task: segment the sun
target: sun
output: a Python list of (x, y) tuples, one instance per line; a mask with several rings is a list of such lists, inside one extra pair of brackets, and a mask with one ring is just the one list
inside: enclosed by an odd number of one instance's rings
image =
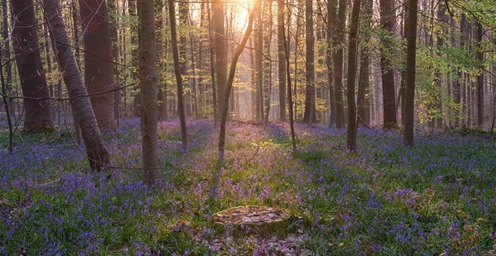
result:
[(227, 1), (227, 16), (228, 22), (232, 23), (232, 28), (238, 31), (242, 31), (246, 28), (249, 18), (250, 12), (254, 5), (254, 0), (236, 0), (234, 1)]

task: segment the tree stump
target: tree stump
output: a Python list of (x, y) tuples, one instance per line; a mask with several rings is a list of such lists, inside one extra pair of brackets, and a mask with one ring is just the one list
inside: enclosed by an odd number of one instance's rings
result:
[(273, 207), (248, 205), (250, 206), (241, 206), (235, 207), (218, 212), (213, 215), (211, 219), (214, 224), (216, 231), (220, 232), (224, 232), (235, 237), (240, 237), (253, 235), (263, 238), (277, 237), (281, 238), (286, 237), (293, 225), (292, 224), (293, 218), (289, 211)]

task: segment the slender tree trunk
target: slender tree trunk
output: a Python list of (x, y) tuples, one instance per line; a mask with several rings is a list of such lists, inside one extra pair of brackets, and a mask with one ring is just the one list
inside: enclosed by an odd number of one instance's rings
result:
[[(406, 69), (406, 59), (402, 61), (404, 62), (405, 66), (400, 72), (401, 78), (398, 98), (399, 102), (396, 103), (399, 104), (400, 109), (401, 123), (404, 128), (405, 124), (405, 104), (406, 76), (407, 78)], [(405, 4), (404, 9), (402, 29), (402, 37), (404, 41), (405, 42), (406, 42), (407, 32), (407, 18), (408, 8)]]
[(272, 24), (273, 26), (272, 17), (272, 4), (267, 4), (264, 10), (264, 30), (263, 41), (264, 53), (265, 57), (263, 63), (263, 83), (265, 99), (265, 116), (264, 120), (266, 125), (269, 121), (269, 117), (271, 100), (272, 86), (272, 73), (271, 52), (272, 30)]
[[(443, 107), (442, 103), (443, 101), (442, 97), (443, 87), (443, 80), (441, 71), (437, 69), (436, 74), (436, 80), (437, 84), (435, 101), (437, 114), (435, 115), (434, 122), (434, 127), (439, 129), (443, 127)], [(446, 9), (445, 0), (439, 0), (438, 4), (437, 17), (437, 21), (442, 24), (439, 25), (441, 26), (436, 33), (437, 43), (437, 47), (442, 53), (442, 49), (444, 46), (444, 36), (446, 32), (443, 28), (445, 23), (447, 23), (447, 18), (445, 13)]]
[(329, 116), (329, 127), (334, 127), (335, 125), (334, 117), (336, 109), (335, 96), (334, 92), (335, 88), (334, 83), (334, 76), (332, 59), (333, 55), (334, 41), (333, 37), (334, 37), (336, 22), (336, 0), (328, 0), (327, 5), (327, 23), (326, 34), (326, 59), (327, 73), (329, 93), (329, 109), (330, 107)]
[[(250, 57), (251, 79), (251, 91), (250, 95), (251, 103), (251, 119), (253, 120), (257, 120), (257, 91), (256, 93), (257, 88), (256, 59), (256, 55), (254, 52), (254, 45), (253, 40), (254, 42), (253, 36), (249, 38), (250, 52)], [(255, 34), (256, 32), (256, 27), (255, 29)]]
[[(78, 10), (76, 0), (71, 0), (71, 15), (73, 28), (72, 29), (73, 34), (74, 50), (75, 57), (77, 65), (80, 71), (81, 64), (81, 60), (80, 47), (81, 43), (80, 36), (80, 31), (78, 26), (80, 19), (79, 11)], [(74, 136), (76, 144), (81, 145), (83, 142), (82, 134), (79, 122), (74, 121)], [(65, 105), (64, 102), (60, 102), (59, 109), (59, 124), (60, 122), (60, 111), (65, 109)], [(62, 87), (59, 81), (58, 88), (60, 97), (62, 97)], [(73, 120), (77, 120), (73, 111), (72, 113)]]
[(305, 101), (305, 105), (303, 121), (306, 122), (312, 123), (316, 122), (315, 91), (315, 59), (314, 54), (315, 40), (313, 24), (313, 0), (306, 0), (306, 10), (305, 14), (306, 22), (306, 57), (305, 66), (306, 74)]
[[(189, 116), (191, 115), (191, 111), (187, 102), (186, 97), (188, 96), (183, 87), (189, 87), (189, 79), (187, 78), (188, 72), (189, 64), (187, 60), (187, 44), (186, 29), (188, 25), (189, 5), (186, 1), (180, 1), (178, 5), (179, 9), (179, 24), (185, 31), (179, 34), (179, 40), (178, 44), (179, 58), (180, 69), (181, 73), (182, 85), (181, 92), (182, 90), (182, 104), (178, 101), (178, 105), (183, 104), (182, 108), (184, 109), (184, 114)], [(180, 106), (178, 106), (178, 114), (181, 115), (180, 112)], [(179, 92), (178, 94), (178, 98), (179, 100)]]
[(484, 129), (484, 70), (483, 72), (484, 66), (484, 58), (483, 45), (482, 47), (483, 41), (483, 28), (481, 23), (477, 19), (475, 26), (475, 32), (476, 54), (476, 60), (478, 61), (479, 69), (481, 70), (477, 77), (477, 108), (477, 124), (480, 129)]
[(224, 6), (225, 2), (218, 0), (214, 0), (212, 4), (212, 11), (213, 15), (212, 19), (214, 36), (215, 62), (215, 69), (217, 92), (217, 113), (221, 114), (224, 108), (224, 103), (222, 99), (225, 98), (227, 82), (227, 40), (224, 25)]
[[(11, 56), (10, 51), (10, 41), (5, 41), (9, 39), (8, 11), (7, 0), (2, 0), (2, 28), (1, 32), (2, 38), (2, 42), (5, 42), (4, 46), (1, 49), (1, 57), (0, 62), (3, 66), (0, 70), (0, 72), (5, 72), (7, 77), (4, 77), (5, 87), (5, 94), (9, 96), (12, 92), (12, 70), (11, 72), (12, 63), (10, 60)], [(6, 99), (7, 108), (9, 109), (9, 117), (13, 119), (15, 114), (13, 106), (13, 101), (10, 99)]]
[(157, 92), (155, 68), (156, 61), (155, 24), (153, 0), (138, 0), (138, 15), (140, 27), (139, 28), (139, 68), (140, 86), (142, 99), (141, 118), (142, 148), (143, 156), (143, 171), (145, 182), (151, 186), (158, 177), (157, 169), (159, 164), (158, 159), (157, 115)]
[(263, 120), (263, 95), (263, 70), (263, 26), (262, 11), (261, 11), (255, 15), (257, 15), (255, 19), (255, 30), (254, 34), (255, 42), (255, 55), (256, 89), (255, 88), (256, 96), (256, 106), (255, 104), (256, 113), (255, 117), (257, 121), (262, 122)]
[(70, 46), (71, 44), (67, 34), (65, 26), (62, 17), (62, 10), (58, 0), (43, 0), (43, 4), (45, 9), (45, 15), (51, 29), (52, 38), (60, 71), (63, 75), (63, 78), (67, 88), (70, 99), (70, 103), (75, 117), (81, 128), (82, 136), (86, 146), (87, 153), (91, 168), (94, 170), (100, 170), (111, 164), (110, 157), (108, 152), (104, 145), (103, 139), (98, 127), (96, 119), (80, 72)]
[[(341, 129), (344, 125), (344, 115), (343, 92), (343, 60), (344, 52), (342, 47), (340, 44), (343, 33), (345, 27), (346, 17), (346, 0), (339, 0), (339, 10), (336, 5), (336, 0), (330, 0), (328, 9), (329, 9), (332, 15), (330, 22), (332, 24), (338, 24), (334, 26), (338, 29), (333, 31), (333, 59), (334, 89), (333, 94), (334, 92), (335, 108), (334, 121), (336, 128)], [(337, 11), (337, 17), (336, 14), (336, 9)]]
[(32, 0), (19, 0), (11, 2), (13, 18), (13, 26), (12, 37), (16, 58), (15, 58), (20, 79), (24, 100), (25, 117), (23, 130), (27, 132), (42, 132), (51, 131), (55, 129), (51, 115), (51, 109), (49, 99), (49, 93), (45, 75), (45, 71), (43, 68), (38, 41), (37, 24), (35, 16), (34, 4)]
[(174, 63), (174, 70), (176, 78), (177, 88), (178, 106), (181, 128), (182, 142), (182, 146), (183, 150), (187, 150), (187, 132), (185, 110), (184, 102), (183, 83), (182, 72), (184, 71), (184, 67), (185, 66), (181, 67), (178, 45), (177, 35), (176, 28), (175, 11), (174, 4), (173, 0), (168, 0), (169, 6), (170, 32), (171, 30), (171, 41), (172, 51)]
[(347, 84), (347, 91), (348, 113), (347, 140), (347, 148), (349, 152), (356, 152), (356, 139), (357, 133), (355, 95), (355, 82), (357, 70), (356, 66), (356, 62), (358, 49), (358, 43), (357, 39), (359, 23), (359, 19), (361, 0), (354, 0), (351, 21), (349, 40), (348, 53), (348, 61)]
[(415, 78), (416, 56), (416, 39), (418, 1), (419, 0), (408, 0), (408, 17), (407, 21), (408, 25), (407, 34), (407, 64), (406, 97), (405, 108), (406, 110), (404, 134), (404, 144), (408, 146), (412, 146), (414, 142), (414, 107), (415, 85)]
[[(117, 63), (120, 61), (119, 53), (118, 30), (118, 26), (116, 18), (118, 14), (118, 9), (116, 4), (116, 0), (108, 0), (108, 6), (110, 15), (108, 15), (109, 20), (111, 41), (112, 49), (112, 53), (114, 62), (113, 67), (114, 72), (113, 72), (115, 84), (115, 87), (119, 87), (122, 86), (119, 76), (119, 67)], [(113, 100), (114, 118), (117, 128), (119, 125), (121, 114), (121, 90), (117, 90), (113, 92)]]
[[(138, 47), (131, 50), (131, 66), (133, 67), (132, 71), (131, 76), (134, 81), (139, 81), (139, 51)], [(141, 99), (142, 101), (141, 91), (138, 85), (133, 89), (138, 93), (134, 93), (130, 95), (133, 99), (133, 111), (135, 116), (140, 116), (142, 111), (142, 105)], [(132, 46), (138, 46), (139, 42), (140, 32), (137, 24), (133, 22), (130, 25), (129, 29), (130, 37), (130, 41)], [(142, 0), (127, 0), (128, 8), (128, 15), (131, 17), (137, 17), (137, 2)], [(136, 84), (140, 83), (135, 83)]]
[[(0, 87), (2, 95), (3, 105), (5, 109), (6, 116), (9, 133), (9, 137), (8, 150), (9, 153), (13, 153), (13, 125), (12, 121), (11, 112), (7, 96), (7, 87), (6, 82), (4, 76), (3, 69), (0, 68), (0, 79), (1, 87)], [(0, 63), (4, 63), (2, 62), (4, 61), (0, 62)]]
[(283, 41), (286, 65), (287, 85), (288, 105), (289, 115), (290, 127), (292, 143), (292, 149), (293, 155), (296, 151), (296, 139), (294, 125), (293, 103), (291, 85), (291, 73), (289, 72), (290, 68), (290, 63), (289, 44), (290, 46), (289, 40), (290, 39), (286, 40), (286, 34), (283, 30)]
[(277, 20), (278, 24), (277, 28), (278, 38), (278, 61), (279, 95), (279, 117), (281, 121), (286, 121), (286, 95), (285, 91), (286, 83), (286, 72), (284, 45), (283, 35), (284, 33), (284, 13), (285, 11), (284, 0), (278, 0), (278, 15)]
[(219, 143), (218, 147), (219, 151), (219, 162), (222, 162), (224, 160), (225, 146), (225, 140), (226, 124), (228, 116), (228, 105), (231, 91), (233, 87), (234, 77), (236, 69), (237, 62), (246, 45), (247, 42), (253, 29), (253, 22), (255, 14), (260, 11), (260, 1), (262, 0), (257, 0), (253, 9), (250, 14), (248, 22), (248, 26), (245, 32), (242, 40), (237, 50), (233, 55), (230, 67), (225, 96), (223, 100), (223, 104), (224, 108), (221, 113), (221, 117), (219, 139)]
[(82, 33), (84, 45), (84, 67), (85, 82), (90, 98), (100, 131), (115, 130), (114, 111), (114, 92), (108, 92), (114, 89), (114, 72), (112, 51), (112, 45), (108, 15), (108, 9), (105, 0), (79, 0), (81, 20)]
[[(192, 77), (192, 81), (193, 111), (195, 116), (195, 120), (199, 118), (198, 109), (198, 85), (196, 76), (197, 74), (196, 69), (199, 62), (197, 63), (196, 64), (195, 57), (192, 57), (191, 67)], [(191, 32), (189, 33), (190, 41), (190, 48), (192, 52), (195, 46), (194, 42), (194, 38), (195, 38)], [(199, 51), (201, 52), (201, 48)], [(199, 57), (200, 53), (198, 56)]]
[[(463, 109), (463, 105), (461, 105), (462, 99), (462, 91), (463, 77), (464, 75), (460, 68), (459, 70), (458, 68), (456, 81), (454, 89), (454, 102), (460, 107), (455, 109), (455, 126), (461, 126), (461, 121), (462, 121), (461, 117), (464, 113)], [(466, 35), (466, 17), (463, 13), (461, 16), (460, 25), (460, 48), (461, 50), (465, 50)], [(465, 95), (464, 92), (463, 95)], [(465, 101), (464, 104), (465, 106)]]
[(210, 74), (212, 82), (211, 81), (212, 91), (212, 100), (213, 116), (214, 122), (218, 122), (219, 118), (218, 106), (217, 97), (217, 81), (216, 74), (217, 74), (215, 62), (216, 62), (216, 50), (214, 49), (215, 45), (215, 31), (212, 27), (216, 24), (212, 21), (211, 14), (210, 4), (207, 4), (207, 10), (208, 28), (210, 41), (209, 39), (210, 46), (209, 44), (210, 62), (209, 61), (210, 66)]
[[(156, 20), (157, 42), (156, 47), (157, 53), (158, 65), (161, 70), (166, 70), (167, 66), (167, 56), (166, 52), (167, 46), (167, 40), (164, 31), (166, 24), (164, 16), (164, 5), (163, 0), (155, 1), (156, 15)], [(158, 120), (163, 121), (168, 120), (167, 105), (167, 97), (166, 90), (167, 86), (166, 79), (166, 75), (162, 73), (162, 75), (157, 77), (157, 87), (158, 92), (157, 96), (158, 102)]]
[(371, 22), (372, 18), (373, 2), (367, 0), (362, 3), (363, 9), (362, 22), (363, 26), (362, 33), (362, 38), (360, 60), (360, 68), (357, 103), (358, 107), (358, 124), (362, 123), (366, 126), (370, 126), (370, 70), (369, 72), (370, 59), (369, 57), (371, 53), (370, 46), (369, 47), (371, 32)]
[(380, 12), (382, 27), (384, 31), (387, 35), (381, 39), (384, 48), (381, 53), (382, 82), (383, 84), (383, 99), (384, 129), (393, 129), (397, 127), (395, 96), (395, 92), (394, 71), (391, 65), (391, 59), (395, 50), (391, 38), (394, 37), (395, 29), (395, 16), (394, 1), (390, 0), (380, 0)]

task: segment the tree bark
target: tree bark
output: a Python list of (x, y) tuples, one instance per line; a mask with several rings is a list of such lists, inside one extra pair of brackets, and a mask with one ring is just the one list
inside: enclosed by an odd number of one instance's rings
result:
[(328, 12), (330, 12), (330, 25), (337, 28), (332, 31), (333, 65), (333, 80), (334, 84), (331, 93), (334, 93), (335, 106), (334, 123), (337, 129), (341, 129), (344, 125), (343, 83), (343, 60), (344, 52), (342, 47), (340, 44), (344, 31), (346, 19), (346, 0), (339, 0), (339, 7), (338, 9), (336, 0), (329, 0), (328, 5)]
[(475, 26), (475, 33), (474, 38), (475, 36), (476, 50), (476, 56), (475, 56), (479, 66), (480, 72), (477, 77), (476, 85), (477, 89), (477, 124), (480, 129), (483, 129), (484, 125), (484, 70), (484, 66), (483, 61), (484, 63), (483, 41), (483, 27), (481, 23), (477, 19)]
[(62, 17), (62, 10), (58, 0), (43, 0), (45, 11), (45, 15), (51, 28), (52, 38), (60, 71), (63, 75), (63, 79), (66, 85), (70, 99), (71, 107), (75, 117), (81, 128), (82, 136), (86, 146), (87, 153), (91, 168), (99, 171), (111, 164), (110, 156), (104, 145), (103, 139), (98, 127), (96, 119), (80, 72), (70, 46), (71, 43), (68, 37)]
[(114, 84), (113, 77), (114, 73), (112, 49), (112, 44), (111, 40), (107, 6), (104, 0), (79, 0), (82, 33), (84, 48), (84, 76), (85, 82), (90, 98), (97, 121), (100, 131), (115, 130), (114, 109)]
[[(108, 16), (109, 20), (110, 30), (110, 34), (112, 46), (112, 53), (114, 62), (113, 66), (114, 74), (113, 72), (114, 78), (113, 77), (115, 86), (122, 86), (119, 76), (119, 67), (117, 63), (120, 61), (119, 51), (118, 32), (118, 26), (116, 18), (118, 14), (118, 9), (116, 4), (116, 0), (108, 0), (108, 7), (111, 14)], [(113, 92), (114, 101), (113, 102), (114, 115), (115, 123), (118, 128), (119, 122), (122, 112), (121, 107), (121, 97), (122, 93), (120, 89)]]
[[(441, 71), (436, 70), (436, 78), (437, 87), (435, 91), (435, 98), (436, 114), (433, 120), (434, 127), (440, 129), (443, 127), (443, 101), (442, 97), (443, 85), (443, 77)], [(440, 53), (437, 54), (442, 55), (442, 49), (444, 46), (444, 35), (447, 33), (444, 28), (444, 23), (447, 23), (447, 18), (445, 13), (446, 9), (445, 0), (439, 0), (438, 4), (437, 17), (437, 22), (440, 23), (440, 29), (436, 32), (437, 44), (437, 48)]]
[(380, 0), (380, 12), (382, 28), (386, 34), (381, 40), (384, 48), (381, 52), (381, 65), (382, 73), (383, 95), (383, 101), (384, 129), (393, 129), (397, 127), (397, 120), (396, 116), (397, 114), (395, 100), (395, 90), (394, 73), (390, 59), (392, 58), (394, 49), (392, 38), (395, 32), (395, 16), (394, 1), (390, 0)]
[(251, 33), (253, 29), (253, 22), (255, 13), (260, 12), (260, 4), (261, 0), (257, 0), (254, 7), (251, 12), (249, 17), (247, 29), (246, 30), (238, 48), (233, 55), (231, 62), (227, 84), (225, 96), (223, 100), (223, 104), (224, 108), (221, 113), (221, 117), (220, 128), (218, 150), (219, 148), (219, 162), (222, 162), (224, 159), (225, 145), (225, 140), (226, 124), (229, 110), (228, 105), (231, 91), (233, 87), (234, 77), (236, 69), (237, 62), (247, 43)]
[[(457, 78), (454, 90), (454, 101), (460, 108), (456, 108), (455, 111), (455, 126), (461, 126), (462, 122), (461, 116), (464, 114), (463, 107), (461, 104), (462, 100), (462, 89), (463, 79), (464, 75), (461, 69), (459, 68), (457, 72)], [(466, 15), (462, 13), (460, 23), (460, 48), (461, 50), (465, 50), (465, 44), (467, 40), (466, 37), (467, 24)], [(463, 95), (465, 95), (464, 92)]]
[(357, 131), (356, 116), (355, 93), (356, 65), (358, 43), (357, 38), (359, 22), (360, 6), (360, 0), (354, 0), (351, 21), (349, 40), (348, 53), (348, 61), (347, 84), (347, 92), (348, 114), (347, 139), (347, 148), (349, 152), (356, 152), (356, 141)]
[[(0, 63), (5, 65), (0, 68), (0, 72), (5, 72), (7, 77), (4, 77), (5, 87), (5, 91), (6, 95), (10, 95), (12, 91), (12, 70), (11, 72), (12, 63), (10, 60), (11, 56), (10, 49), (10, 42), (4, 40), (8, 40), (9, 35), (8, 16), (8, 11), (7, 0), (2, 0), (2, 20), (3, 28), (1, 31), (2, 38), (2, 42), (6, 42), (4, 46), (1, 49), (1, 59)], [(14, 115), (13, 103), (12, 99), (5, 99), (8, 106), (5, 107), (9, 109), (9, 117), (13, 119)]]
[(418, 0), (408, 0), (408, 9), (407, 21), (408, 25), (407, 30), (407, 64), (406, 68), (407, 72), (406, 87), (405, 117), (404, 140), (404, 144), (408, 146), (412, 146), (414, 142), (414, 107), (415, 85), (415, 78), (416, 56), (416, 39), (417, 20)]
[(256, 87), (255, 91), (256, 95), (255, 99), (256, 103), (255, 108), (256, 113), (255, 117), (256, 121), (263, 122), (263, 97), (264, 99), (263, 90), (263, 77), (264, 73), (263, 66), (263, 28), (262, 9), (257, 15), (255, 19), (255, 30), (254, 34), (255, 46), (255, 61), (256, 83)]
[(212, 19), (214, 36), (215, 66), (216, 83), (217, 91), (217, 113), (221, 114), (224, 108), (224, 104), (223, 99), (225, 98), (227, 83), (227, 41), (224, 24), (224, 6), (225, 2), (218, 0), (214, 0), (212, 4), (212, 11), (213, 15)]
[(138, 15), (140, 27), (139, 28), (139, 73), (142, 105), (141, 110), (141, 128), (142, 136), (143, 168), (144, 180), (149, 185), (153, 184), (158, 177), (157, 169), (159, 164), (158, 159), (157, 115), (157, 92), (155, 72), (156, 59), (155, 28), (154, 11), (153, 0), (138, 0)]
[(36, 20), (33, 0), (17, 0), (11, 2), (13, 18), (13, 26), (12, 37), (16, 58), (15, 58), (20, 79), (24, 100), (25, 117), (23, 130), (27, 132), (44, 132), (55, 130), (51, 114), (51, 109), (49, 99), (49, 93), (44, 70), (42, 64), (38, 41), (37, 24)]
[(171, 30), (171, 42), (172, 50), (174, 65), (174, 71), (176, 79), (177, 86), (177, 90), (178, 106), (180, 120), (182, 140), (182, 146), (183, 150), (187, 150), (187, 132), (185, 111), (183, 89), (183, 80), (182, 76), (184, 71), (184, 63), (180, 63), (180, 53), (178, 48), (178, 44), (176, 28), (175, 12), (175, 8), (173, 0), (168, 0), (169, 6), (170, 32)]
[(364, 28), (361, 29), (362, 33), (362, 39), (360, 59), (360, 68), (357, 103), (358, 107), (358, 124), (362, 123), (366, 126), (370, 126), (370, 72), (369, 70), (370, 60), (369, 56), (371, 52), (369, 44), (370, 40), (369, 39), (371, 35), (371, 25), (373, 5), (373, 1), (365, 0), (362, 5), (364, 9), (362, 17), (364, 17), (362, 23)]
[(305, 104), (303, 121), (306, 122), (312, 123), (316, 122), (315, 91), (315, 68), (314, 64), (315, 60), (314, 52), (315, 42), (313, 16), (313, 0), (306, 0), (305, 2), (306, 34), (306, 52), (305, 69), (306, 71)]
[(278, 61), (279, 95), (279, 118), (282, 122), (286, 120), (286, 95), (285, 91), (286, 83), (286, 68), (284, 47), (284, 10), (285, 12), (284, 0), (278, 0), (278, 13), (277, 20), (278, 24), (277, 28), (278, 38)]

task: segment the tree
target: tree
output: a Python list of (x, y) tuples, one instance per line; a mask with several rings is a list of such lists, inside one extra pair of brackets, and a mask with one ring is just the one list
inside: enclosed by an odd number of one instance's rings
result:
[(218, 155), (218, 159), (213, 177), (212, 185), (210, 190), (209, 199), (210, 203), (213, 205), (216, 197), (217, 189), (218, 184), (220, 179), (220, 168), (222, 165), (224, 160), (225, 146), (225, 141), (226, 125), (229, 107), (228, 106), (230, 95), (233, 85), (237, 62), (245, 47), (248, 40), (253, 29), (253, 22), (255, 13), (260, 11), (260, 4), (261, 0), (257, 0), (254, 7), (250, 13), (248, 22), (248, 26), (244, 34), (241, 42), (237, 50), (233, 55), (231, 62), (229, 73), (227, 80), (225, 97), (223, 100), (223, 104), (224, 108), (221, 113), (220, 127), (219, 132)]
[(104, 0), (79, 0), (81, 20), (82, 33), (84, 48), (84, 77), (86, 86), (89, 94), (92, 95), (90, 98), (100, 131), (115, 129), (114, 106), (114, 78), (113, 53), (107, 5)]
[(483, 128), (484, 122), (484, 73), (483, 69), (484, 69), (483, 34), (483, 27), (479, 20), (476, 20), (475, 29), (475, 34), (476, 52), (475, 56), (480, 70), (480, 74), (478, 74), (477, 79), (476, 85), (477, 89), (477, 124), (479, 128)]
[(36, 20), (33, 0), (18, 0), (16, 1), (11, 1), (13, 18), (13, 30), (12, 34), (13, 42), (16, 58), (15, 58), (20, 79), (24, 100), (25, 117), (23, 130), (27, 132), (43, 132), (55, 130), (51, 114), (51, 109), (49, 99), (49, 93), (44, 70), (42, 64), (38, 41), (37, 24)]
[(373, 1), (364, 1), (362, 5), (364, 9), (363, 12), (362, 26), (361, 33), (363, 42), (360, 45), (361, 49), (360, 58), (360, 68), (357, 101), (357, 106), (358, 118), (359, 122), (366, 126), (370, 126), (370, 78), (369, 80), (370, 73), (369, 69), (370, 61), (369, 57), (371, 52), (369, 44), (370, 40), (371, 32), (371, 25), (373, 5)]
[(343, 99), (343, 56), (344, 54), (343, 49), (340, 43), (344, 30), (346, 19), (346, 0), (339, 0), (339, 9), (337, 5), (337, 0), (328, 0), (328, 26), (332, 26), (328, 30), (328, 37), (332, 38), (331, 41), (333, 66), (332, 69), (333, 86), (330, 86), (330, 92), (335, 96), (330, 98), (334, 100), (334, 108), (334, 121), (335, 127), (339, 129), (344, 126), (344, 122), (343, 118), (344, 114)]
[[(167, 20), (164, 16), (164, 1), (160, 0), (155, 2), (155, 13), (157, 14), (155, 17), (156, 21), (155, 26), (157, 34), (157, 42), (156, 47), (158, 63), (159, 70), (167, 71), (167, 56), (166, 52), (167, 46), (167, 40), (165, 31), (165, 27), (168, 25)], [(166, 86), (167, 88), (166, 73), (168, 72), (159, 72), (157, 75), (157, 88), (158, 92), (157, 96), (158, 102), (158, 121), (164, 121), (168, 120), (167, 99)]]
[(212, 4), (213, 5), (212, 10), (213, 15), (212, 20), (213, 25), (214, 41), (215, 63), (215, 69), (217, 92), (217, 113), (221, 114), (224, 108), (224, 104), (223, 99), (225, 98), (227, 82), (227, 43), (224, 25), (224, 2), (220, 0), (214, 0)]
[[(171, 42), (172, 50), (174, 65), (174, 71), (176, 79), (177, 87), (178, 106), (181, 128), (182, 142), (182, 146), (183, 150), (187, 150), (187, 132), (185, 112), (184, 105), (183, 80), (184, 68), (185, 63), (180, 63), (179, 54), (176, 26), (175, 11), (174, 4), (173, 0), (168, 0), (169, 8), (170, 27), (171, 33)], [(183, 65), (181, 68), (181, 64)]]
[(416, 41), (417, 37), (416, 33), (417, 25), (417, 20), (418, 0), (409, 0), (407, 7), (408, 12), (407, 17), (407, 31), (407, 61), (406, 72), (407, 76), (406, 83), (405, 117), (404, 140), (404, 144), (408, 146), (413, 145), (414, 139), (413, 129), (414, 125), (414, 107), (415, 85), (416, 54)]
[(277, 24), (278, 42), (278, 66), (279, 88), (279, 110), (280, 120), (282, 121), (286, 120), (286, 96), (285, 92), (286, 82), (286, 68), (284, 38), (284, 8), (285, 8), (284, 4), (284, 0), (278, 0), (278, 14), (277, 18), (278, 26)]
[(70, 99), (70, 104), (75, 118), (74, 122), (78, 122), (80, 125), (82, 136), (86, 146), (87, 155), (90, 165), (93, 170), (101, 170), (111, 164), (110, 156), (104, 145), (102, 136), (98, 127), (97, 123), (83, 80), (72, 51), (71, 46), (62, 17), (62, 10), (58, 0), (43, 0), (43, 4), (45, 9), (45, 15), (51, 29), (52, 39), (52, 43), (55, 47), (55, 51), (60, 72), (63, 74), (63, 80), (66, 85)]
[(139, 36), (139, 72), (141, 96), (142, 103), (141, 110), (141, 124), (144, 180), (147, 184), (151, 185), (158, 177), (157, 169), (159, 164), (158, 159), (158, 146), (157, 123), (157, 92), (155, 72), (156, 56), (154, 11), (153, 0), (138, 0)]
[[(11, 92), (12, 88), (12, 70), (11, 72), (12, 63), (10, 59), (11, 58), (10, 47), (10, 40), (8, 40), (9, 36), (8, 15), (8, 11), (7, 0), (2, 0), (2, 18), (1, 22), (2, 26), (1, 34), (2, 38), (2, 46), (0, 50), (1, 54), (0, 61), (0, 65), (1, 67), (0, 72), (5, 72), (7, 78), (4, 77), (5, 87), (5, 93), (8, 94)], [(8, 113), (11, 118), (14, 114), (12, 100), (5, 98), (6, 102), (5, 108), (8, 108), (10, 112)]]
[(306, 55), (305, 66), (306, 72), (305, 107), (303, 121), (312, 123), (316, 122), (315, 95), (315, 68), (314, 64), (315, 60), (315, 55), (314, 51), (315, 39), (313, 25), (313, 0), (306, 0), (306, 10), (305, 14), (306, 22)]
[(381, 22), (384, 34), (381, 39), (383, 45), (381, 51), (381, 65), (382, 73), (383, 95), (383, 104), (384, 126), (385, 129), (392, 129), (397, 126), (395, 96), (395, 84), (394, 73), (391, 62), (391, 59), (393, 55), (394, 48), (393, 41), (395, 30), (395, 24), (396, 22), (395, 17), (394, 0), (380, 0), (380, 14)]
[(356, 151), (356, 139), (357, 131), (356, 116), (355, 93), (356, 65), (358, 43), (357, 38), (359, 22), (360, 6), (360, 0), (354, 0), (352, 14), (349, 39), (348, 54), (348, 63), (347, 86), (348, 117), (347, 136), (347, 147), (348, 151), (352, 152)]
[(254, 66), (256, 79), (255, 98), (255, 121), (263, 121), (263, 96), (264, 98), (263, 91), (263, 59), (263, 27), (262, 10), (256, 14), (255, 21), (254, 43), (255, 45), (255, 68)]

